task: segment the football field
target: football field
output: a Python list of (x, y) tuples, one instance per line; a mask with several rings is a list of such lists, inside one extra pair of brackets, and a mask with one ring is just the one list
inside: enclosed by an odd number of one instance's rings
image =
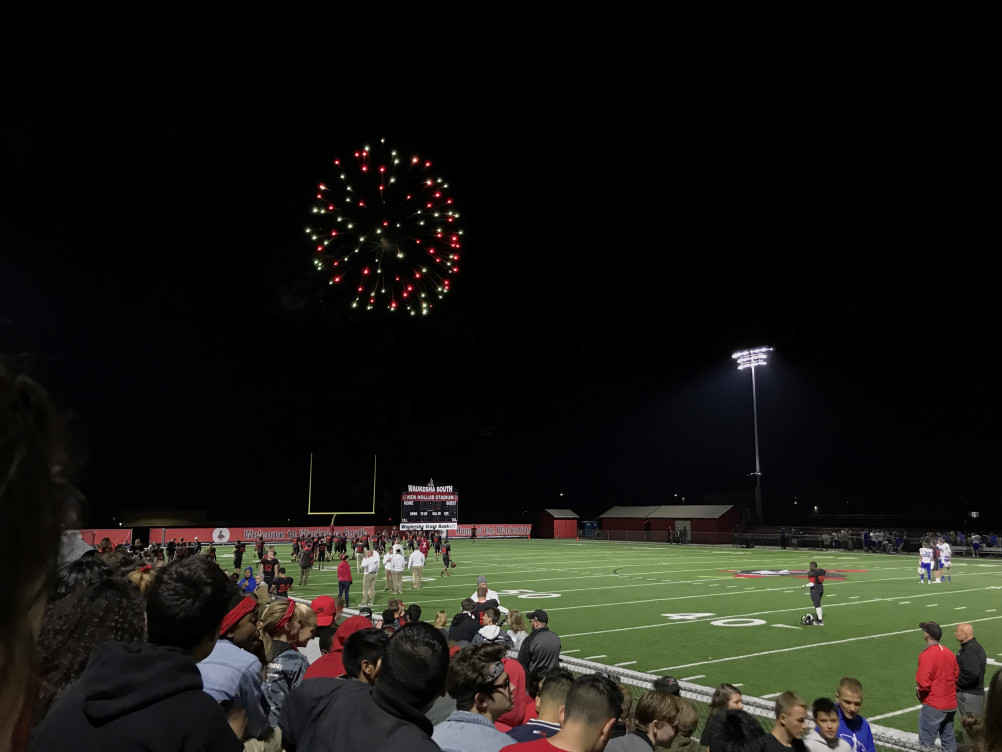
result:
[[(953, 624), (970, 621), (990, 660), (985, 683), (1002, 664), (1002, 562), (994, 559), (962, 559), (954, 561), (951, 583), (918, 584), (917, 556), (805, 550), (750, 549), (595, 541), (487, 540), (453, 542), (453, 556), (459, 566), (440, 578), (441, 564), (429, 557), (422, 590), (412, 591), (406, 571), (403, 600), (422, 605), (424, 620), (431, 621), (438, 609), (457, 614), (460, 601), (474, 592), (477, 575), (484, 574), (505, 607), (525, 612), (539, 607), (547, 611), (550, 629), (560, 635), (565, 656), (683, 680), (710, 687), (725, 681), (740, 686), (744, 694), (769, 700), (785, 690), (794, 690), (810, 703), (818, 696), (832, 696), (841, 676), (856, 676), (864, 686), (863, 715), (878, 725), (916, 732), (918, 705), (914, 692), (917, 657), (924, 645), (918, 623), (931, 620), (943, 625), (943, 644), (956, 651)], [(802, 586), (811, 559), (828, 571), (823, 602), (825, 626), (802, 626), (800, 617), (814, 610)], [(308, 587), (295, 587), (292, 595), (304, 598), (337, 593), (336, 567), (329, 561), (325, 570), (313, 570)], [(355, 572), (350, 604), (355, 607), (361, 599), (361, 575)], [(382, 569), (377, 584), (377, 608), (388, 600)], [(283, 565), (289, 564), (290, 545), (276, 548)], [(219, 562), (226, 567), (231, 554), (222, 548)], [(298, 583), (298, 566), (288, 565), (289, 575)]]

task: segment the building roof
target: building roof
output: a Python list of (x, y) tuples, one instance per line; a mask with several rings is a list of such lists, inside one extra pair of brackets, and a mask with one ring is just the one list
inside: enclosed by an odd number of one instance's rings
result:
[(600, 515), (599, 518), (605, 518), (662, 519), (666, 518), (675, 519), (716, 519), (721, 517), (733, 508), (733, 505), (664, 505), (660, 506), (617, 506)]
[(551, 515), (554, 519), (577, 519), (580, 517), (570, 509), (543, 509), (544, 513)]

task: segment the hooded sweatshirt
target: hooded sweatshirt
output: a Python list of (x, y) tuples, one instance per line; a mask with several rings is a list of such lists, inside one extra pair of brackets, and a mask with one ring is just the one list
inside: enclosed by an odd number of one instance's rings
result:
[(194, 661), (183, 650), (137, 642), (107, 642), (99, 647), (81, 677), (64, 691), (32, 735), (29, 749), (38, 752), (56, 749), (130, 749), (203, 751), (216, 750), (240, 752), (243, 746), (229, 726), (219, 704), (203, 690), (201, 675)]
[(467, 612), (460, 612), (454, 616), (449, 631), (449, 639), (456, 643), (463, 641), (471, 643), (479, 628), (479, 623), (475, 616)]
[(317, 659), (310, 665), (305, 674), (304, 679), (311, 679), (321, 677), (339, 678), (346, 672), (343, 665), (343, 652), (345, 643), (351, 635), (363, 629), (372, 628), (374, 624), (364, 616), (351, 616), (338, 626), (333, 638), (330, 652)]

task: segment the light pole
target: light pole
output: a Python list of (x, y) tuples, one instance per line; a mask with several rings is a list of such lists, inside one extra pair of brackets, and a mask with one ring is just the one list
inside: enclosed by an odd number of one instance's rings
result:
[(738, 370), (751, 368), (751, 377), (753, 397), (753, 413), (755, 460), (755, 470), (753, 474), (756, 480), (755, 493), (755, 507), (758, 524), (762, 524), (761, 475), (759, 453), (759, 446), (757, 420), (757, 400), (755, 376), (755, 368), (766, 364), (767, 353), (773, 351), (772, 347), (761, 347), (737, 352), (731, 356), (738, 362)]

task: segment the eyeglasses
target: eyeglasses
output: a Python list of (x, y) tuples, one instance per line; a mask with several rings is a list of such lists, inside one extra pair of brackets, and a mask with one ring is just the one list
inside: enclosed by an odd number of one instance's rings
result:
[(510, 678), (506, 678), (504, 682), (500, 684), (492, 684), (492, 694), (500, 690), (506, 691), (510, 691), (511, 685)]

